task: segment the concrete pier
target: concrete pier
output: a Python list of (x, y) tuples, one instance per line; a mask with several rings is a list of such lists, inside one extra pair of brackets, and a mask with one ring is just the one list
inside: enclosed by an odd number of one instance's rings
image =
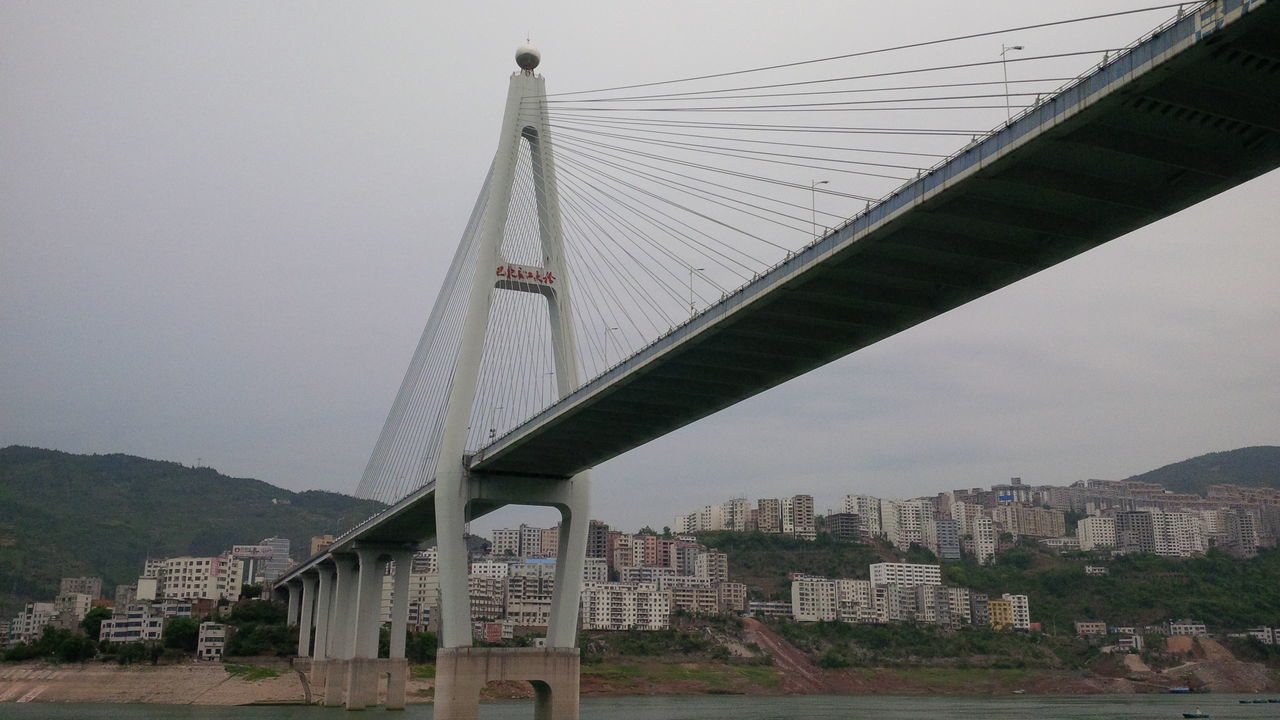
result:
[(438, 720), (477, 720), (480, 690), (488, 681), (529, 681), (535, 689), (535, 720), (579, 720), (579, 679), (580, 657), (578, 648), (441, 648), (437, 651), (436, 672), (436, 693), (433, 719)]

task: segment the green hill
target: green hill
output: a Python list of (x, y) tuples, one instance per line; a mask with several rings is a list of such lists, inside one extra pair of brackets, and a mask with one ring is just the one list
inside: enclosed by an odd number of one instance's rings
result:
[(1172, 491), (1205, 495), (1209, 485), (1227, 483), (1250, 487), (1266, 487), (1280, 489), (1280, 446), (1256, 446), (1221, 452), (1211, 453), (1172, 464), (1132, 477), (1127, 480), (1157, 483)]
[(225, 476), (210, 468), (200, 468), (124, 455), (81, 455), (14, 445), (0, 450), (0, 617), (16, 612), (24, 601), (53, 599), (60, 576), (103, 576), (106, 588), (135, 580), (146, 556), (215, 555), (237, 544), (252, 544), (271, 536), (289, 537), (294, 556), (304, 555), (312, 535), (340, 532), (382, 509), (382, 504), (323, 491), (291, 492), (258, 480)]

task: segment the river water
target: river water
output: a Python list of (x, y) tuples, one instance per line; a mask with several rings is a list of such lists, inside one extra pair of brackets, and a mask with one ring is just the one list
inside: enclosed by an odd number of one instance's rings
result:
[[(1280, 718), (1280, 704), (1239, 704), (1238, 699), (1251, 699), (1256, 696), (1230, 695), (1114, 695), (1057, 697), (1025, 696), (996, 698), (944, 696), (869, 697), (823, 696), (774, 697), (725, 696), (586, 698), (581, 702), (583, 720), (791, 720), (796, 718), (890, 720), (994, 720), (1001, 719), (1064, 720), (1083, 718), (1120, 718), (1126, 720), (1154, 720), (1181, 719), (1182, 713), (1201, 708), (1216, 720)], [(341, 710), (298, 706), (274, 707), (237, 707), (8, 703), (0, 705), (0, 720), (318, 720), (351, 717)], [(531, 701), (482, 703), (481, 720), (525, 720), (533, 717)], [(411, 705), (408, 710), (388, 717), (424, 720), (432, 716), (430, 705)], [(380, 710), (371, 710), (358, 717), (382, 717)]]

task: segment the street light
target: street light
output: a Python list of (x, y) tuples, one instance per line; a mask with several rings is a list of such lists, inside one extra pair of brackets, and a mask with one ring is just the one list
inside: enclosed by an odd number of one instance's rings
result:
[(1007, 69), (1007, 60), (1006, 56), (1009, 51), (1020, 51), (1025, 49), (1023, 45), (1006, 46), (1002, 44), (1002, 50), (1000, 54), (1002, 61), (1007, 117), (1007, 121), (1011, 120), (1011, 110)]
[(703, 271), (706, 269), (701, 267), (696, 268), (691, 266), (689, 268), (689, 286), (690, 308), (691, 317), (695, 314), (696, 310), (694, 297), (693, 284), (694, 273)]
[(812, 231), (815, 238), (817, 237), (816, 222), (816, 185), (829, 184), (829, 180), (811, 180), (811, 213)]
[(614, 331), (618, 331), (619, 327), (605, 327), (603, 335), (603, 352), (604, 366), (607, 370), (609, 366), (608, 361), (608, 348), (610, 333)]

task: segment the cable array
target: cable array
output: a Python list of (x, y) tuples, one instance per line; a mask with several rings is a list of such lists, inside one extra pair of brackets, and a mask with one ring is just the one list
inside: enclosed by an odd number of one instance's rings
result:
[[(540, 143), (553, 154), (558, 197), (541, 196), (530, 144), (522, 139), (513, 151), (514, 172), (500, 261), (540, 268), (547, 206), (558, 205), (568, 276), (557, 292), (568, 293), (578, 373), (575, 386), (597, 377), (891, 193), (917, 179), (962, 147), (1001, 127), (1125, 48), (1104, 32), (1062, 33), (1061, 26), (1114, 20), (1136, 14), (1194, 7), (1191, 3), (1160, 5), (762, 67), (524, 99), (519, 119), (542, 131)], [(446, 402), (477, 257), (478, 225), (493, 193), (491, 171), (358, 491), (360, 495), (392, 502), (429, 481), (438, 458)], [(547, 298), (537, 293), (498, 289), (493, 295), (466, 442), (467, 453), (483, 448), (555, 402), (559, 396)], [(991, 47), (995, 37), (1023, 44)]]

